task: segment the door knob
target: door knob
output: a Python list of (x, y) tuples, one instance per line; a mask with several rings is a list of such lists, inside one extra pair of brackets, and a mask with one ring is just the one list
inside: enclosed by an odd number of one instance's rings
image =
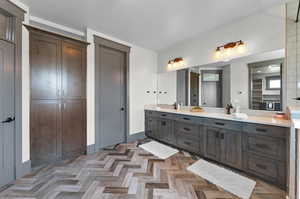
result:
[(123, 107), (122, 106), (121, 111), (125, 111), (125, 108)]
[(5, 120), (1, 122), (4, 123), (9, 123), (15, 121), (15, 117), (11, 118), (12, 117), (9, 117)]

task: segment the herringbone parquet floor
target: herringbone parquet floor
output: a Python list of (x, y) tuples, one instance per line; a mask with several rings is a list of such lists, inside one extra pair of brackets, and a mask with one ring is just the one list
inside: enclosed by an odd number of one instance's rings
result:
[[(16, 183), (0, 193), (0, 199), (14, 199), (18, 198), (29, 199), (235, 199), (238, 198), (229, 193), (186, 170), (188, 166), (196, 161), (191, 157), (183, 153), (179, 153), (164, 161), (159, 159), (137, 147), (137, 142), (128, 144), (122, 144), (113, 149), (107, 149), (93, 155), (79, 157), (75, 160), (58, 165), (49, 166), (27, 176), (15, 182)], [(257, 185), (251, 199), (285, 199), (285, 192), (261, 181), (257, 180)]]

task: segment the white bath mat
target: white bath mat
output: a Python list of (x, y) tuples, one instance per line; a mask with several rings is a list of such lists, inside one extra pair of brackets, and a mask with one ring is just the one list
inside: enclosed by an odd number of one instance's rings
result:
[(254, 188), (256, 184), (256, 182), (250, 179), (243, 176), (237, 174), (231, 171), (218, 166), (201, 159), (196, 162), (187, 168), (190, 171), (197, 175), (222, 188), (227, 191), (243, 199), (248, 199), (250, 198)]
[(162, 159), (166, 159), (179, 152), (179, 151), (170, 147), (155, 141), (151, 141), (151, 142), (146, 143), (139, 146), (141, 148), (145, 150)]

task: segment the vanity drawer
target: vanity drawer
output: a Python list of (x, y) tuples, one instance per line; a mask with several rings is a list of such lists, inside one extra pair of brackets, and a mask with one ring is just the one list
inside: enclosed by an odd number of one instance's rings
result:
[(253, 124), (245, 123), (245, 124), (243, 127), (243, 131), (246, 132), (254, 134), (270, 136), (282, 138), (285, 138), (288, 134), (288, 128), (273, 126), (257, 124)]
[(157, 117), (159, 117), (163, 119), (173, 119), (174, 114), (167, 113), (163, 112), (157, 112), (156, 115), (157, 113)]
[(155, 111), (146, 110), (145, 113), (146, 116), (151, 117), (157, 117), (158, 113), (159, 112)]
[(176, 137), (178, 147), (191, 152), (198, 153), (200, 152), (200, 145), (198, 140), (192, 138), (188, 138), (181, 136), (182, 137), (177, 136), (177, 139)]
[(205, 124), (208, 124), (206, 125), (211, 126), (224, 129), (241, 130), (242, 130), (242, 126), (241, 123), (237, 122), (223, 120), (215, 119), (207, 119)]
[(196, 117), (184, 115), (175, 115), (174, 118), (176, 121), (179, 121), (187, 123), (199, 124), (203, 124), (203, 118), (199, 117)]
[(200, 134), (199, 133), (199, 127), (198, 125), (194, 125), (189, 123), (181, 122), (176, 122), (174, 126), (175, 134), (180, 137), (180, 136), (189, 137), (191, 138), (192, 137), (196, 139), (199, 139)]
[(245, 171), (253, 174), (266, 180), (267, 181), (272, 182), (281, 186), (284, 187), (286, 183), (286, 168), (284, 164), (282, 162), (266, 158), (250, 153), (246, 153), (245, 157), (244, 168)]
[(286, 158), (286, 146), (285, 141), (284, 139), (267, 137), (254, 135), (252, 134), (246, 134), (245, 139), (245, 145), (244, 143), (245, 150), (251, 152), (274, 159), (281, 160), (285, 160)]

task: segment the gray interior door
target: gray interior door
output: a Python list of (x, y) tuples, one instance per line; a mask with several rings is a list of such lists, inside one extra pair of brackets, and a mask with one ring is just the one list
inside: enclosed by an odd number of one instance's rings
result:
[(97, 138), (101, 148), (108, 146), (114, 145), (125, 141), (126, 125), (126, 111), (126, 102), (126, 78), (125, 74), (126, 70), (126, 53), (115, 49), (102, 46), (98, 45), (96, 51), (96, 63), (97, 67), (96, 72), (96, 122), (96, 128), (99, 134), (98, 138)]
[(15, 179), (14, 168), (14, 45), (4, 41), (0, 39), (0, 187), (11, 182)]
[(188, 71), (189, 73), (188, 69), (177, 70), (177, 97), (176, 102), (179, 103), (180, 103), (186, 106), (188, 105)]
[[(202, 90), (201, 92), (202, 106), (209, 107), (222, 107), (222, 71), (217, 70), (219, 71), (202, 71), (202, 80), (201, 84)], [(214, 79), (213, 75), (216, 75), (214, 74), (218, 75), (218, 79)], [(207, 76), (207, 80), (205, 77), (207, 74), (212, 76), (212, 78), (208, 77)]]

